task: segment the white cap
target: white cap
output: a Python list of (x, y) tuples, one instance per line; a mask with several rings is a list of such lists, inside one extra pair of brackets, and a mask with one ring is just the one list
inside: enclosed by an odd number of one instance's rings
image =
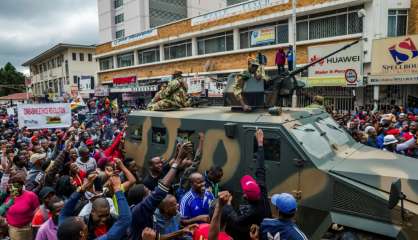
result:
[(387, 135), (384, 137), (384, 141), (383, 145), (387, 145), (395, 143), (399, 142), (398, 141), (394, 136), (395, 135)]

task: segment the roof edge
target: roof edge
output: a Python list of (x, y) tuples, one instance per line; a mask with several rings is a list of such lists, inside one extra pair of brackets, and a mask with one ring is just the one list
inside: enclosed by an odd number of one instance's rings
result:
[(91, 45), (75, 44), (65, 43), (58, 43), (52, 47), (42, 52), (36, 56), (25, 62), (20, 66), (22, 66), (26, 67), (33, 63), (42, 59), (49, 55), (51, 55), (60, 51), (70, 48), (78, 48), (93, 49), (97, 48), (95, 44)]

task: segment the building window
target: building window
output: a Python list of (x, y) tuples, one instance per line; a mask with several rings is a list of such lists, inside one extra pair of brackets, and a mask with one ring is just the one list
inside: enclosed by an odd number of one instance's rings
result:
[(388, 15), (388, 37), (404, 36), (407, 32), (408, 14), (408, 10), (389, 10)]
[(114, 8), (116, 9), (122, 6), (123, 4), (123, 0), (115, 0), (114, 3)]
[(57, 67), (61, 67), (63, 62), (63, 56), (59, 56), (57, 59)]
[(56, 64), (55, 59), (54, 57), (51, 61), (51, 63), (52, 69), (56, 67)]
[(185, 40), (187, 41), (178, 42), (170, 44), (165, 45), (164, 48), (165, 59), (167, 60), (181, 58), (185, 57), (192, 56), (192, 46), (191, 40)]
[(114, 67), (113, 61), (113, 57), (106, 57), (108, 58), (103, 58), (99, 60), (100, 64), (100, 70), (104, 70), (113, 69)]
[(76, 53), (72, 53), (72, 60), (75, 61), (76, 61), (77, 56)]
[(198, 47), (198, 53), (199, 55), (208, 54), (212, 53), (229, 51), (233, 50), (233, 35), (232, 31), (228, 31), (230, 32), (225, 32), (218, 34), (207, 36), (200, 38), (197, 39)]
[(138, 63), (140, 64), (144, 64), (149, 63), (156, 62), (160, 61), (160, 51), (159, 47), (154, 47), (156, 48), (152, 48), (138, 51)]
[(187, 0), (153, 0), (149, 2), (149, 23), (151, 28), (162, 25), (182, 19), (187, 18), (188, 6)]
[(135, 53), (132, 52), (123, 54), (117, 56), (117, 59), (118, 67), (124, 67), (133, 66), (134, 64), (134, 54)]
[(83, 53), (78, 54), (80, 55), (80, 61), (84, 61), (84, 53)]
[(347, 8), (321, 13), (300, 17), (297, 20), (297, 40), (299, 41), (319, 39), (340, 36), (351, 34), (361, 33), (363, 31), (363, 27), (362, 18), (358, 18), (357, 12), (363, 7), (361, 6)]
[(123, 38), (125, 35), (125, 30), (118, 30), (120, 31), (116, 31), (116, 39)]
[(88, 56), (88, 61), (91, 62), (92, 62), (92, 54), (89, 53)]
[(77, 76), (73, 76), (73, 84), (78, 84), (78, 77)]
[[(285, 43), (289, 43), (289, 38), (288, 21), (283, 21), (281, 22), (277, 22), (260, 25), (242, 29), (240, 29), (240, 48), (243, 49), (253, 47), (271, 45)], [(271, 31), (274, 35), (271, 39), (263, 42), (251, 41), (251, 35), (261, 33), (263, 31)]]
[(115, 18), (115, 24), (118, 24), (124, 21), (124, 14), (122, 13), (123, 14), (116, 15)]

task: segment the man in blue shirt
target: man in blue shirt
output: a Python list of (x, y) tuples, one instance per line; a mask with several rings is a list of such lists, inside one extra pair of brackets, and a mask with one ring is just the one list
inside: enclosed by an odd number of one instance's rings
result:
[(302, 231), (296, 225), (293, 220), (297, 209), (297, 205), (296, 200), (291, 194), (285, 193), (273, 195), (271, 200), (273, 205), (276, 207), (279, 213), (279, 219), (271, 219), (267, 218), (262, 221), (261, 226), (261, 239), (265, 240), (270, 239), (281, 239), (302, 240), (306, 240), (308, 239)]
[(203, 175), (196, 172), (191, 174), (189, 179), (191, 186), (191, 190), (186, 193), (181, 200), (180, 210), (183, 220), (184, 225), (187, 225), (195, 223), (209, 223), (209, 208), (211, 203), (214, 199), (214, 195), (205, 188), (205, 181)]

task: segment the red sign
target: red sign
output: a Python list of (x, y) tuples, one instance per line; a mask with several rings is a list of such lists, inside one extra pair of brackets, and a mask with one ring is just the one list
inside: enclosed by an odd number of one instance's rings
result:
[(136, 76), (132, 76), (128, 77), (114, 78), (113, 79), (113, 84), (121, 85), (126, 84), (132, 84), (136, 82)]

